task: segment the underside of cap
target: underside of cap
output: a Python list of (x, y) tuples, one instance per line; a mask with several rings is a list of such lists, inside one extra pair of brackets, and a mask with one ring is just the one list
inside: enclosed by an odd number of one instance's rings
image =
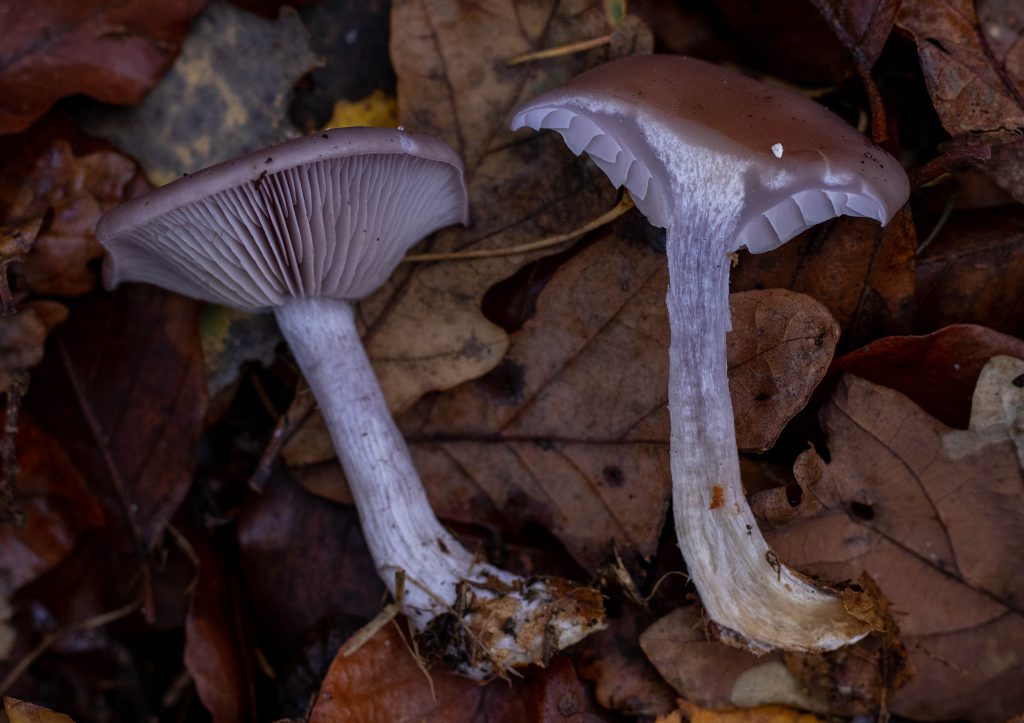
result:
[(272, 308), (295, 298), (325, 297), (353, 300), (367, 296), (391, 274), (408, 248), (437, 229), (467, 220), (467, 197), (459, 157), (441, 141), (395, 129), (338, 129), (277, 146), (193, 174), (114, 209), (102, 218), (96, 233), (108, 252), (103, 275), (109, 287), (126, 280), (152, 283), (192, 297), (254, 311)]
[[(811, 226), (838, 215), (865, 216), (886, 223), (909, 196), (909, 183), (898, 162), (825, 108), (796, 93), (766, 85), (706, 62), (676, 56), (651, 55), (630, 57), (604, 64), (533, 100), (517, 110), (511, 128), (556, 129), (575, 154), (587, 153), (616, 186), (624, 186), (653, 225), (668, 227), (681, 203), (692, 208), (701, 198), (680, 199), (677, 178), (702, 165), (691, 162), (699, 154), (711, 153), (733, 160), (735, 179), (743, 195), (731, 250), (745, 246), (753, 252), (769, 251)], [(684, 184), (708, 194), (737, 193), (724, 178), (701, 177)]]

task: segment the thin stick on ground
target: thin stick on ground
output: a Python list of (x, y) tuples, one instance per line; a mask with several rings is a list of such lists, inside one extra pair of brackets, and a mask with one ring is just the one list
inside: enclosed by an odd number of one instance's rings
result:
[(533, 51), (515, 56), (506, 61), (506, 66), (510, 67), (529, 62), (553, 58), (581, 52), (603, 46), (612, 41), (612, 33), (595, 38), (537, 51)]
[(403, 259), (403, 263), (411, 263), (465, 260), (523, 254), (555, 246), (576, 239), (613, 221), (632, 209), (634, 205), (628, 194), (624, 194), (618, 204), (608, 211), (573, 231), (549, 237), (533, 242), (504, 248), (450, 252), (408, 254)]
[(0, 695), (4, 694), (21, 676), (24, 672), (54, 644), (69, 633), (99, 628), (126, 617), (139, 609), (142, 605), (138, 600), (127, 605), (62, 627), (52, 632), (45, 634), (37, 645), (18, 661), (11, 669), (0, 684)]

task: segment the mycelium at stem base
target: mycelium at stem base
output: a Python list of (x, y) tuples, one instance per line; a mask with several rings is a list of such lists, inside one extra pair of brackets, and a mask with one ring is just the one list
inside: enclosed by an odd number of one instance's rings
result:
[(666, 232), (670, 282), (666, 299), (671, 330), (669, 396), (674, 517), (679, 544), (704, 608), (728, 642), (760, 653), (775, 648), (811, 651), (830, 650), (852, 642), (869, 632), (865, 624), (849, 615), (838, 597), (813, 585), (778, 561), (763, 538), (747, 502), (742, 488), (728, 379), (726, 333), (730, 330), (729, 289), (730, 256), (726, 254), (734, 224), (724, 220), (729, 215), (690, 206), (676, 213)]
[[(554, 652), (575, 643), (600, 626), (603, 613), (600, 595), (587, 588), (574, 588), (559, 580), (547, 578), (523, 579), (486, 563), (469, 552), (436, 520), (406, 444), (391, 416), (359, 336), (351, 303), (334, 299), (318, 298), (292, 300), (276, 309), (279, 326), (318, 403), (351, 490), (370, 551), (380, 575), (415, 627), (425, 635), (426, 646), (463, 674), (480, 680), (519, 665), (545, 662)], [(403, 590), (396, 589), (396, 579), (404, 578)]]

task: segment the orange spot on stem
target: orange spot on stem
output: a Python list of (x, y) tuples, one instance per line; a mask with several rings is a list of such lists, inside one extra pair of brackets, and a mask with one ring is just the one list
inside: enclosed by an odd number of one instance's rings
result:
[(719, 485), (713, 485), (712, 490), (712, 498), (708, 509), (714, 510), (724, 505), (724, 488)]

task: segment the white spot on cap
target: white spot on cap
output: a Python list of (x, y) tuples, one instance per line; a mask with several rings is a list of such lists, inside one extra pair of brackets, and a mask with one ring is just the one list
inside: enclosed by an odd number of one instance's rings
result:
[(771, 149), (776, 158), (781, 158), (783, 154), (784, 149), (782, 143), (776, 143), (772, 145)]

